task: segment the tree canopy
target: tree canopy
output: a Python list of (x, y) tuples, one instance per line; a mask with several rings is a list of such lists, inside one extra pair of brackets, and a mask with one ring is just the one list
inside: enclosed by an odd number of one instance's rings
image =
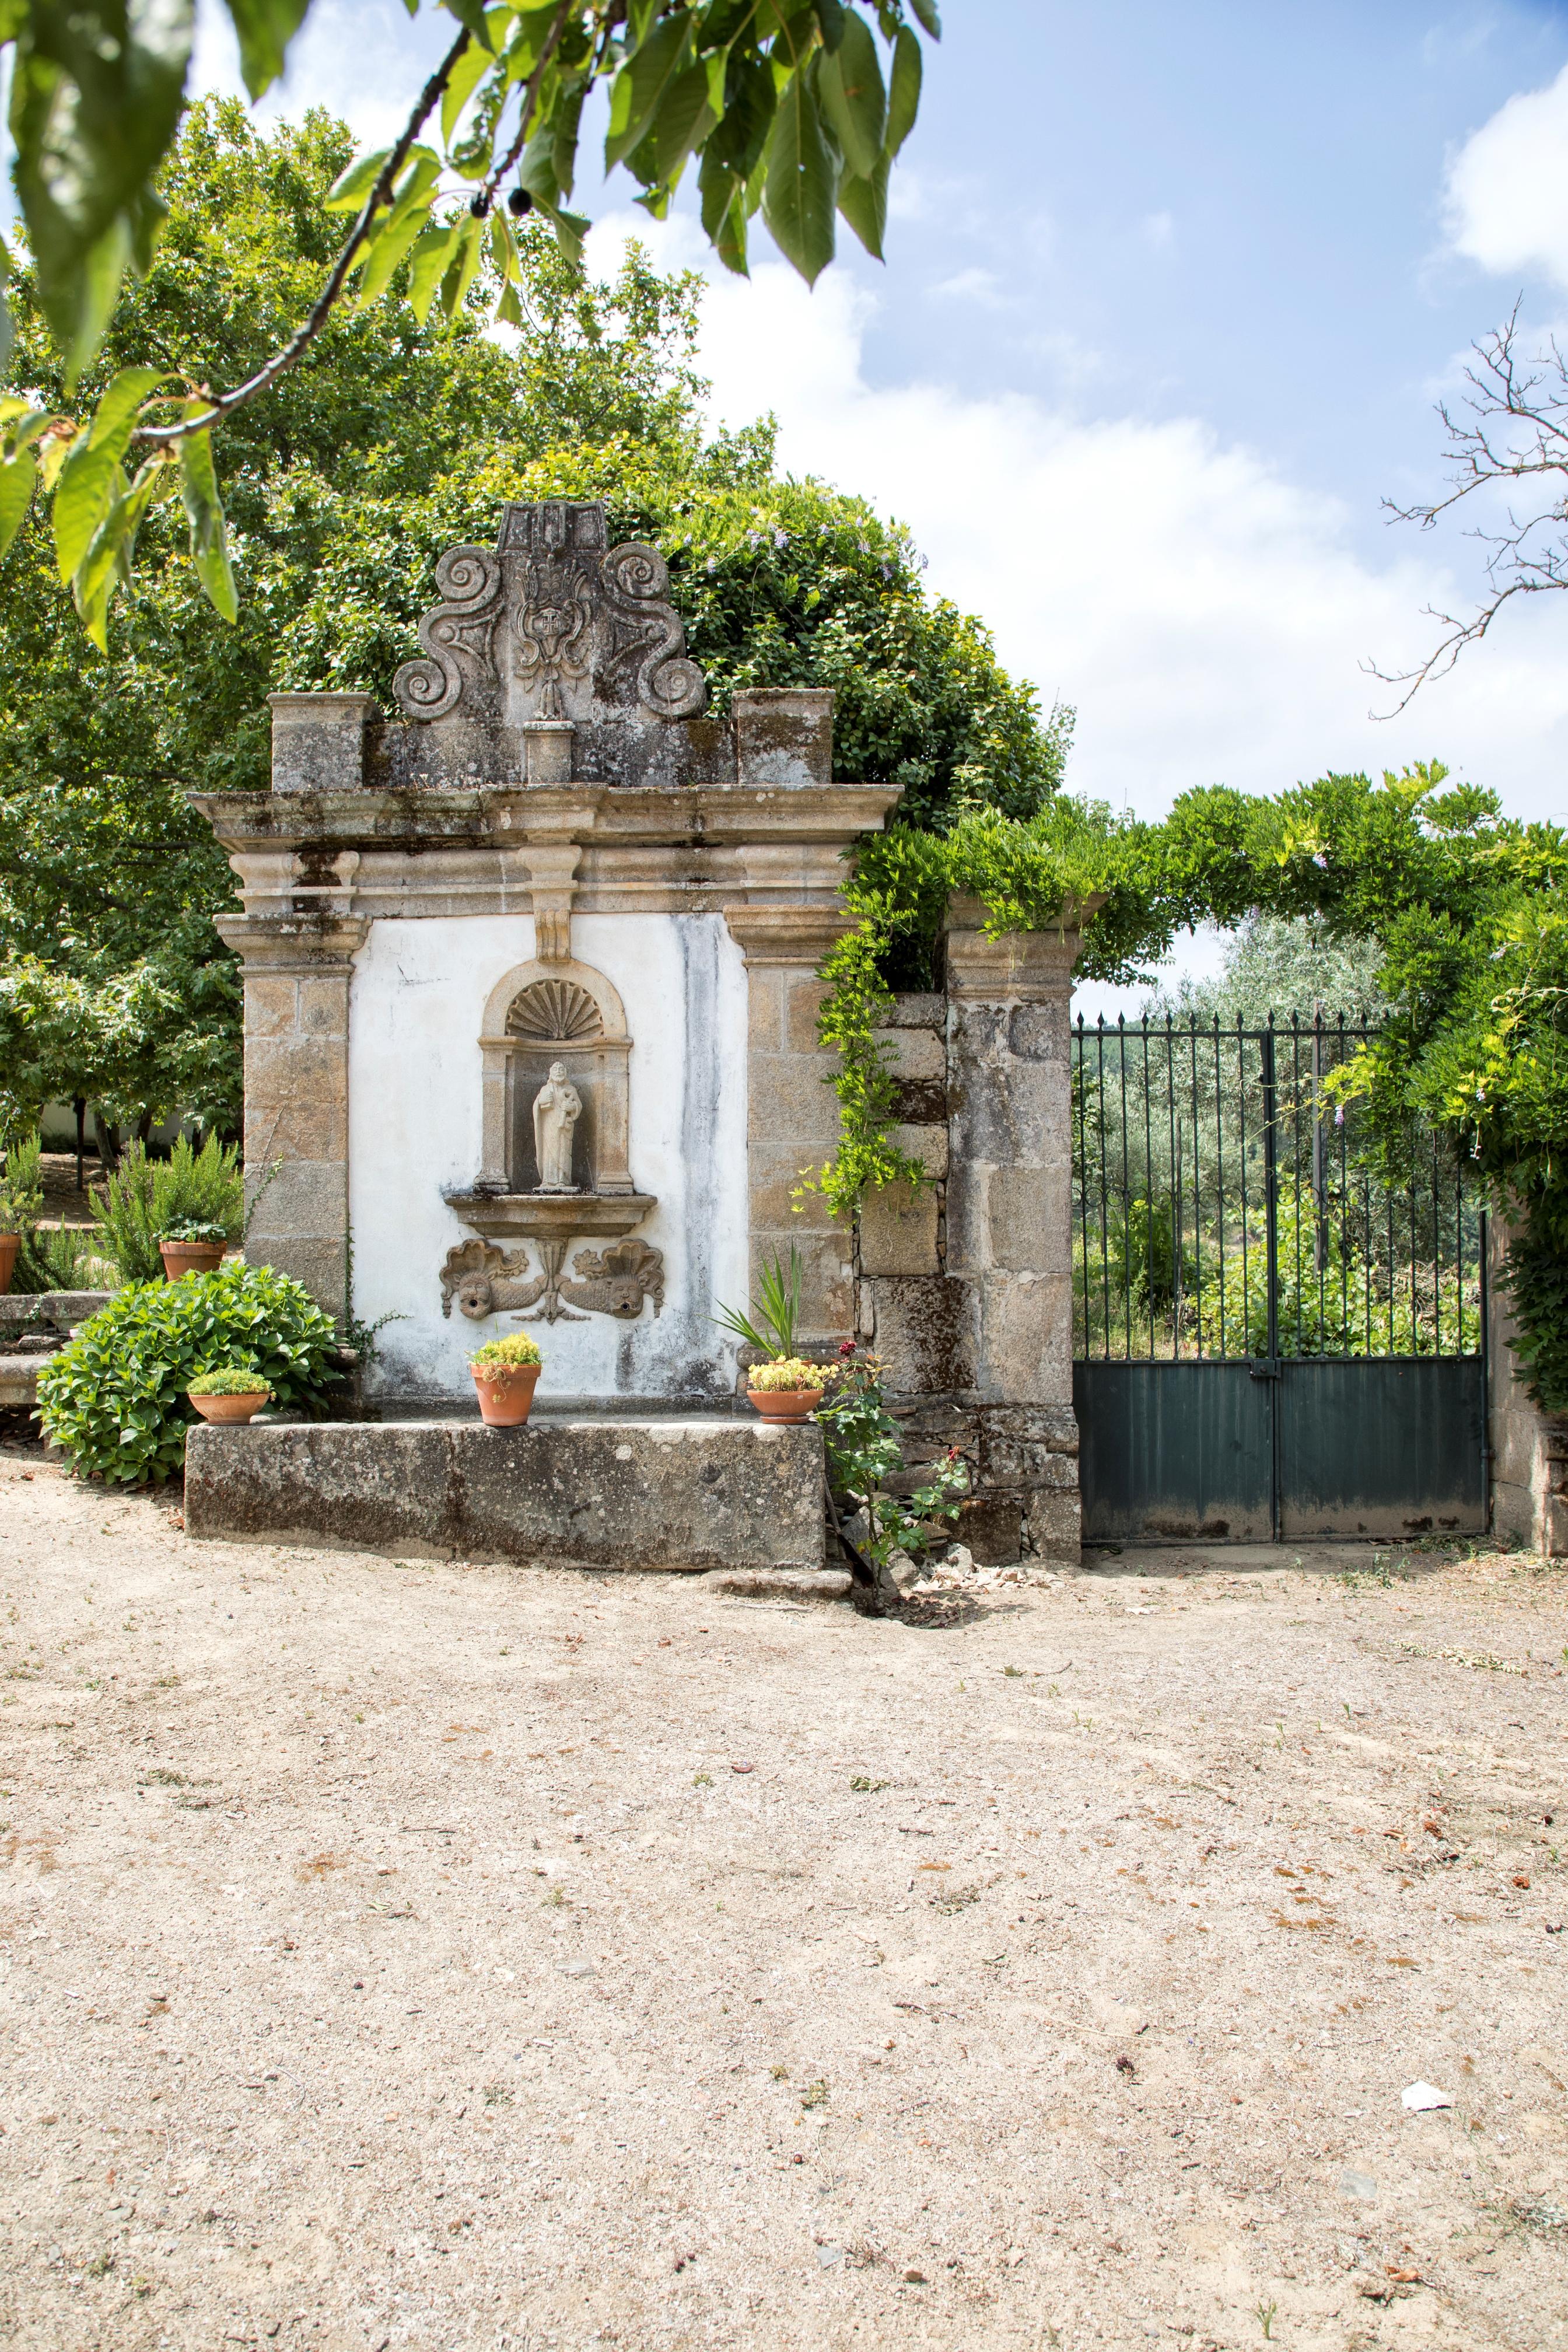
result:
[[(363, 310), (395, 290), (422, 324), (436, 304), (451, 320), (487, 278), (497, 322), (519, 325), (530, 260), (515, 226), (534, 214), (550, 221), (563, 253), (577, 259), (588, 221), (571, 212), (583, 106), (598, 87), (609, 91), (605, 170), (624, 166), (643, 189), (637, 201), (662, 219), (689, 163), (699, 158), (702, 228), (727, 267), (746, 271), (750, 221), (760, 209), (776, 245), (810, 283), (834, 257), (837, 215), (880, 257), (891, 167), (919, 112), (922, 43), (895, 0), (439, 0), (459, 29), (390, 147), (344, 164), (323, 202), (350, 224), (333, 256), (243, 375), (220, 366), (221, 346), (204, 348), (192, 366), (122, 366), (100, 391), (90, 419), (26, 394), (0, 397), (0, 555), (41, 485), (52, 503), (55, 560), (89, 635), (103, 646), (110, 602), (131, 581), (139, 531), (151, 507), (178, 485), (194, 569), (215, 609), (232, 621), (238, 604), (212, 434), (273, 390), (345, 306)], [(11, 51), (14, 173), (33, 263), (32, 290), (63, 356), (68, 394), (98, 354), (127, 269), (145, 276), (167, 220), (165, 191), (154, 183), (181, 121), (195, 0), (135, 9), (125, 0), (0, 0), (0, 60)], [(252, 99), (275, 82), (310, 0), (228, 0)], [(9, 352), (11, 257), (0, 242), (0, 365)], [(935, 0), (910, 0), (910, 16), (930, 40), (941, 37)], [(438, 113), (438, 146), (420, 137)]]
[[(519, 322), (497, 338), (482, 282), (452, 319), (416, 316), (396, 285), (374, 310), (339, 313), (271, 398), (237, 414), (218, 451), (242, 599), (232, 628), (218, 621), (185, 561), (179, 519), (155, 505), (144, 522), (137, 597), (110, 612), (103, 656), (85, 646), (54, 565), (45, 517), (31, 516), (0, 571), (0, 1080), (21, 1107), (58, 1093), (93, 1096), (121, 1120), (181, 1107), (233, 1129), (240, 1113), (237, 974), (211, 921), (232, 894), (227, 865), (184, 793), (267, 784), (269, 690), (343, 685), (389, 696), (392, 672), (415, 651), (417, 617), (436, 601), (435, 559), (456, 541), (492, 538), (502, 500), (562, 494), (605, 497), (616, 532), (655, 539), (669, 558), (676, 600), (721, 710), (737, 684), (826, 684), (837, 693), (839, 772), (902, 783), (910, 818), (941, 825), (965, 799), (1027, 816), (1060, 782), (1071, 714), (1040, 722), (1033, 694), (1001, 670), (982, 625), (927, 595), (909, 537), (855, 498), (778, 474), (770, 424), (705, 439), (695, 358), (700, 279), (658, 275), (634, 244), (611, 282), (586, 279), (544, 228), (524, 221)], [(105, 378), (130, 366), (189, 365), (203, 352), (242, 371), (268, 348), (331, 243), (321, 201), (352, 152), (348, 132), (321, 114), (263, 135), (236, 101), (209, 101), (191, 111), (160, 185), (169, 216), (155, 264), (116, 311), (100, 363)], [(16, 280), (17, 371), (53, 397), (61, 366), (26, 271)]]

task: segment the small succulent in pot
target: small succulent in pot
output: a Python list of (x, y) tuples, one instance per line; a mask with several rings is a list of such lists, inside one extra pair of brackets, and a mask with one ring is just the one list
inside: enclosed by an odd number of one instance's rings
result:
[(486, 1342), (469, 1359), (483, 1421), (492, 1426), (519, 1426), (528, 1420), (542, 1359), (537, 1342), (526, 1333), (517, 1333)]
[(259, 1374), (250, 1368), (224, 1367), (195, 1376), (184, 1391), (200, 1416), (208, 1422), (228, 1425), (247, 1423), (271, 1398), (272, 1391)]

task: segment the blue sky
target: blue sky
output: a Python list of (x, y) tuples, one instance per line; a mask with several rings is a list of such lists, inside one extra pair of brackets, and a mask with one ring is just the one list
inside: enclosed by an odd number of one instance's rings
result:
[[(1331, 767), (1378, 767), (1437, 754), (1524, 813), (1568, 816), (1568, 598), (1537, 598), (1394, 724), (1373, 720), (1389, 699), (1360, 664), (1408, 662), (1432, 642), (1422, 604), (1465, 598), (1477, 562), (1458, 527), (1431, 537), (1386, 526), (1379, 499), (1429, 494), (1441, 483), (1434, 400), (1453, 387), (1468, 345), (1522, 295), (1532, 332), (1558, 323), (1568, 288), (1568, 0), (1422, 8), (1403, 0), (1268, 10), (1213, 0), (1110, 0), (1072, 11), (1037, 0), (949, 0), (944, 43), (928, 55), (925, 106), (896, 176), (888, 268), (871, 265), (847, 234), (843, 258), (808, 295), (758, 239), (759, 265), (749, 285), (714, 272), (703, 348), (718, 415), (732, 423), (773, 407), (785, 462), (862, 491), (914, 528), (934, 586), (985, 617), (1009, 666), (1079, 709), (1075, 784), (1151, 814), (1197, 782), (1273, 789)], [(399, 0), (318, 0), (270, 115), (321, 100), (374, 141), (398, 119), (450, 19), (405, 16)], [(577, 194), (601, 224), (591, 249), (602, 263), (633, 232), (669, 265), (706, 262), (689, 214), (658, 228), (590, 167)], [(215, 10), (204, 16), (197, 86), (237, 88), (231, 36)]]

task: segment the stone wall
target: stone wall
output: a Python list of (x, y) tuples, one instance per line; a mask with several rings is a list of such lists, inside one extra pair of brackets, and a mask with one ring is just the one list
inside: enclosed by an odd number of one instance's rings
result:
[(1489, 1223), (1488, 1267), (1489, 1441), (1491, 1451), (1492, 1527), (1495, 1534), (1524, 1549), (1554, 1558), (1568, 1557), (1568, 1418), (1545, 1414), (1531, 1402), (1518, 1376), (1519, 1361), (1513, 1348), (1515, 1327), (1500, 1277), (1510, 1234), (1503, 1220), (1493, 1217)]
[(1007, 1562), (1026, 1555), (1071, 1563), (1079, 1559), (1078, 1427), (1072, 1404), (1070, 1050), (1068, 1012), (1077, 928), (994, 941), (984, 936), (984, 908), (960, 899), (951, 908), (942, 993), (900, 996), (883, 1034), (898, 1075), (899, 1141), (921, 1159), (933, 1181), (921, 1188), (889, 1187), (867, 1198), (859, 1225), (858, 1267), (858, 1328), (888, 1362), (912, 1481), (941, 1451), (956, 1444), (973, 1465), (976, 1487), (960, 1531), (980, 1560)]

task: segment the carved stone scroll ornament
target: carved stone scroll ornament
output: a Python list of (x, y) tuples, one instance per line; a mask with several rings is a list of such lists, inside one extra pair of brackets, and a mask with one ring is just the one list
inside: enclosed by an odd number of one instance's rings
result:
[(700, 713), (706, 702), (706, 682), (700, 668), (686, 656), (684, 627), (668, 600), (669, 583), (668, 567), (657, 550), (642, 542), (626, 542), (604, 556), (601, 577), (611, 618), (614, 649), (610, 657), (613, 668), (637, 661), (637, 691), (641, 705), (657, 715), (672, 720)]
[(450, 1250), (442, 1269), (443, 1315), (449, 1318), (454, 1299), (467, 1319), (480, 1321), (494, 1314), (538, 1308), (537, 1314), (519, 1313), (521, 1320), (586, 1320), (586, 1315), (571, 1312), (573, 1306), (627, 1321), (639, 1318), (645, 1299), (652, 1298), (656, 1318), (661, 1311), (664, 1286), (662, 1252), (630, 1237), (601, 1252), (580, 1250), (573, 1261), (574, 1277), (562, 1278), (567, 1243), (545, 1240), (539, 1244), (543, 1273), (525, 1281), (529, 1261), (526, 1250), (505, 1253), (494, 1244), (471, 1240)]
[(498, 707), (500, 681), (494, 657), (494, 634), (503, 604), (503, 572), (496, 555), (475, 546), (457, 546), (442, 555), (436, 567), (437, 584), (444, 601), (420, 621), (418, 635), (427, 657), (403, 664), (394, 678), (394, 692), (400, 708), (409, 716), (432, 720), (445, 716), (463, 699), (470, 714), (493, 713)]
[[(602, 720), (631, 703), (655, 719), (683, 721), (704, 709), (708, 692), (702, 673), (687, 654), (683, 625), (668, 600), (669, 575), (664, 560), (654, 547), (632, 541), (606, 551), (606, 520), (602, 503), (557, 500), (505, 508), (496, 553), (468, 546), (452, 549), (437, 564), (437, 581), (444, 601), (419, 624), (426, 657), (403, 665), (393, 684), (398, 705), (408, 718), (436, 719), (459, 709), (462, 718), (507, 719), (513, 725)], [(521, 709), (506, 689), (511, 681), (521, 690)]]

